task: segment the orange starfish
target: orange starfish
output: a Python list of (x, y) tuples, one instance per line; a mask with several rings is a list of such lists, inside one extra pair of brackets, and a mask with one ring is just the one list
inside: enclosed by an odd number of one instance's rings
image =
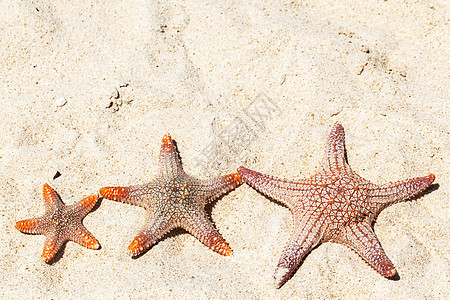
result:
[(227, 243), (209, 220), (204, 209), (205, 205), (218, 197), (231, 191), (242, 184), (242, 180), (238, 174), (231, 174), (207, 180), (200, 180), (189, 175), (184, 172), (179, 155), (170, 135), (165, 135), (162, 140), (160, 155), (160, 168), (159, 175), (149, 183), (141, 185), (126, 187), (105, 187), (100, 190), (100, 194), (107, 199), (121, 202), (142, 207), (148, 211), (148, 216), (145, 224), (128, 248), (131, 256), (136, 257), (146, 251), (168, 232), (175, 228), (180, 227), (185, 229), (200, 241), (213, 250), (224, 256), (229, 256), (233, 252)]
[(68, 241), (73, 241), (81, 245), (91, 249), (99, 249), (100, 245), (90, 232), (83, 226), (82, 221), (86, 215), (90, 212), (97, 202), (99, 196), (95, 195), (89, 196), (74, 204), (68, 206), (64, 205), (57, 193), (48, 185), (44, 183), (43, 188), (43, 194), (45, 209), (45, 214), (41, 217), (18, 221), (15, 227), (22, 232), (30, 234), (42, 234), (46, 236), (46, 240), (42, 256), (46, 263), (50, 263), (61, 247)]
[(380, 185), (375, 185), (356, 174), (347, 163), (345, 156), (344, 129), (340, 124), (336, 123), (332, 129), (326, 146), (325, 157), (318, 172), (310, 178), (297, 181), (276, 178), (241, 167), (237, 170), (245, 182), (260, 192), (286, 205), (292, 212), (294, 219), (294, 229), (279, 261), (274, 277), (276, 286), (280, 288), (289, 278), (298, 267), (306, 254), (319, 244), (330, 241), (346, 245), (355, 251), (374, 269), (382, 275), (388, 278), (397, 276), (397, 272), (394, 266), (385, 253), (372, 228), (373, 222), (382, 210), (395, 203), (406, 200), (425, 190), (435, 180), (435, 175), (431, 174), (425, 177), (421, 177)]

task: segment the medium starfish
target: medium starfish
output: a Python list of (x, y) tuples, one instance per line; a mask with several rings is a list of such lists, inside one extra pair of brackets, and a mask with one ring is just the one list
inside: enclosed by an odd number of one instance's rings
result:
[(46, 263), (50, 263), (61, 247), (68, 241), (73, 241), (81, 245), (91, 249), (99, 249), (100, 245), (90, 232), (83, 226), (82, 221), (86, 215), (90, 212), (97, 202), (99, 196), (95, 195), (89, 196), (74, 204), (68, 206), (64, 205), (57, 193), (47, 184), (43, 184), (43, 194), (45, 209), (45, 214), (41, 217), (30, 219), (17, 221), (15, 227), (22, 232), (30, 234), (42, 234), (46, 236), (46, 240), (42, 256)]
[(130, 255), (136, 257), (147, 250), (172, 229), (180, 227), (185, 229), (200, 241), (213, 250), (224, 256), (230, 255), (232, 251), (228, 244), (209, 220), (204, 209), (205, 205), (220, 196), (233, 190), (243, 182), (239, 175), (235, 173), (207, 180), (200, 180), (189, 175), (184, 172), (177, 149), (170, 135), (165, 135), (162, 140), (162, 144), (160, 152), (160, 168), (158, 176), (147, 184), (127, 187), (105, 187), (100, 190), (100, 194), (108, 199), (142, 207), (146, 209), (148, 214), (145, 224), (128, 248)]
[(435, 180), (435, 175), (431, 174), (425, 177), (421, 177), (380, 185), (376, 185), (361, 177), (354, 172), (347, 163), (345, 155), (344, 128), (337, 122), (332, 129), (326, 145), (325, 157), (318, 172), (310, 178), (296, 181), (275, 178), (241, 167), (237, 170), (245, 182), (260, 192), (286, 205), (292, 212), (294, 219), (294, 229), (278, 263), (274, 276), (276, 287), (280, 288), (289, 278), (298, 267), (305, 256), (315, 247), (320, 244), (328, 241), (343, 244), (352, 249), (374, 269), (382, 275), (388, 278), (394, 277), (397, 273), (394, 266), (385, 253), (372, 228), (372, 224), (381, 211), (392, 204), (409, 199), (427, 188)]

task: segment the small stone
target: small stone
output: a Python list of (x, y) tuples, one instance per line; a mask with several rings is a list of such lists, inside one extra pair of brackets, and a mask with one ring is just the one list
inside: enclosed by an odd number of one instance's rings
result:
[(364, 53), (370, 53), (370, 50), (368, 46), (366, 45), (361, 45), (359, 48), (360, 51)]
[(363, 72), (365, 68), (366, 64), (362, 64), (364, 65), (357, 66), (354, 71), (355, 71), (356, 76), (357, 75), (361, 75)]
[(114, 89), (111, 94), (110, 97), (110, 99), (118, 99), (120, 98), (120, 94), (118, 90), (119, 89), (114, 88)]
[(58, 107), (62, 107), (63, 106), (67, 103), (67, 100), (63, 97), (59, 97), (61, 98), (56, 99), (56, 104)]
[(57, 170), (54, 176), (53, 175), (53, 180), (54, 180), (61, 176), (61, 173), (58, 171)]

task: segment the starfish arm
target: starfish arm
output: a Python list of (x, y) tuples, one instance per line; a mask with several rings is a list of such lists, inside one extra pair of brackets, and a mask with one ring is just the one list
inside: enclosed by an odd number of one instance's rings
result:
[(170, 135), (166, 134), (163, 138), (159, 157), (160, 161), (160, 170), (159, 172), (160, 176), (173, 178), (184, 172), (182, 167), (181, 160), (176, 147)]
[(111, 200), (141, 207), (145, 207), (141, 200), (142, 196), (146, 195), (149, 189), (144, 185), (140, 186), (120, 187), (104, 187), (100, 189), (100, 194), (105, 198)]
[(202, 196), (200, 199), (204, 201), (203, 205), (204, 204), (208, 203), (221, 196), (222, 195), (227, 193), (235, 189), (243, 183), (242, 178), (236, 173), (226, 175), (217, 177), (212, 179), (200, 180), (195, 180), (196, 182), (194, 183), (195, 187), (194, 190), (198, 191)]
[(42, 257), (46, 263), (49, 263), (54, 257), (59, 250), (66, 241), (66, 240), (63, 241), (54, 234), (49, 234), (46, 239), (43, 250)]
[(349, 167), (345, 159), (345, 135), (344, 130), (341, 124), (337, 123), (333, 126), (326, 145), (325, 156), (322, 162), (322, 169), (325, 174), (340, 174), (349, 172)]
[(321, 240), (321, 236), (322, 226), (324, 222), (322, 218), (318, 218), (309, 213), (303, 213), (297, 217), (294, 213), (294, 229), (278, 263), (277, 267), (274, 274), (274, 278), (276, 287), (279, 288), (286, 282), (297, 268), (303, 259), (311, 250), (313, 248), (319, 244)]
[(68, 234), (68, 239), (81, 245), (90, 249), (92, 249), (96, 250), (100, 248), (100, 245), (96, 238), (82, 225), (80, 223), (77, 228), (70, 232), (69, 236)]
[(378, 212), (384, 208), (392, 204), (402, 201), (404, 201), (418, 194), (428, 188), (432, 183), (435, 179), (435, 174), (431, 174), (424, 177), (418, 177), (406, 180), (403, 180), (382, 185), (369, 184), (367, 188), (367, 195), (372, 198), (372, 201), (379, 204)]
[(143, 227), (134, 238), (130, 245), (128, 246), (129, 254), (133, 257), (138, 256), (148, 250), (152, 246), (158, 242), (164, 235), (179, 225), (172, 221), (170, 216), (169, 218), (165, 212), (158, 213), (156, 212), (149, 215), (145, 224)]
[(312, 196), (314, 190), (310, 188), (312, 183), (310, 179), (306, 179), (295, 181), (277, 178), (254, 171), (241, 166), (238, 170), (239, 175), (243, 178), (244, 181), (256, 190), (263, 194), (276, 200), (288, 206), (291, 210), (295, 207), (299, 205), (299, 198), (302, 201), (307, 201), (308, 196)]
[(74, 204), (66, 207), (69, 212), (70, 210), (70, 214), (71, 214), (79, 220), (82, 220), (93, 208), (96, 204), (98, 200), (98, 196), (96, 195), (91, 195), (87, 197), (86, 197)]
[(24, 233), (33, 234), (43, 234), (45, 230), (44, 226), (43, 225), (42, 218), (33, 218), (31, 219), (21, 220), (16, 222), (15, 228)]
[(64, 205), (61, 200), (59, 196), (54, 189), (51, 188), (48, 184), (44, 184), (43, 187), (43, 194), (45, 209), (47, 211), (49, 211), (60, 208)]
[(205, 245), (214, 251), (224, 256), (228, 256), (232, 254), (232, 250), (229, 245), (218, 231), (209, 220), (204, 212), (200, 210), (200, 212), (190, 215), (188, 219), (187, 217), (181, 226), (185, 229)]
[(332, 240), (332, 241), (346, 245), (352, 249), (375, 270), (382, 275), (387, 278), (395, 276), (397, 272), (394, 266), (385, 253), (380, 243), (368, 222), (364, 223), (358, 223), (347, 226), (336, 239)]

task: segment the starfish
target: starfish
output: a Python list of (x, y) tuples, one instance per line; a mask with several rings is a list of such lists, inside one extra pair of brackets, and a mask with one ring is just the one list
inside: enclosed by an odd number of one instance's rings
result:
[(146, 251), (167, 233), (175, 228), (183, 228), (204, 244), (221, 255), (228, 256), (233, 252), (228, 244), (209, 220), (204, 209), (206, 204), (241, 185), (243, 182), (239, 175), (235, 173), (211, 179), (201, 180), (189, 175), (184, 172), (177, 149), (171, 136), (167, 134), (163, 137), (160, 153), (160, 168), (158, 176), (147, 184), (125, 187), (105, 187), (100, 190), (100, 194), (107, 199), (121, 202), (146, 208), (148, 214), (145, 224), (129, 246), (128, 249), (131, 256), (135, 257), (140, 255)]
[(291, 277), (305, 256), (315, 247), (320, 244), (328, 241), (342, 244), (352, 249), (375, 270), (387, 278), (398, 277), (397, 272), (394, 266), (385, 253), (372, 228), (373, 223), (381, 211), (392, 204), (406, 200), (425, 190), (435, 180), (435, 175), (431, 174), (427, 176), (393, 182), (382, 185), (376, 185), (361, 177), (351, 169), (346, 160), (344, 138), (344, 128), (337, 122), (332, 129), (326, 145), (325, 157), (317, 173), (309, 178), (296, 181), (281, 179), (266, 175), (241, 167), (237, 170), (244, 181), (258, 191), (284, 204), (291, 210), (294, 220), (294, 226), (293, 231), (279, 261), (274, 275), (275, 285), (279, 288)]
[(46, 236), (46, 240), (42, 256), (46, 263), (51, 263), (56, 254), (65, 243), (69, 241), (73, 241), (81, 245), (91, 249), (99, 249), (100, 245), (90, 232), (83, 226), (82, 221), (86, 215), (90, 212), (97, 202), (99, 196), (95, 195), (91, 195), (74, 204), (66, 206), (61, 200), (59, 196), (48, 184), (43, 184), (43, 194), (45, 209), (45, 214), (40, 217), (18, 221), (15, 226), (19, 231), (30, 234), (42, 234)]

